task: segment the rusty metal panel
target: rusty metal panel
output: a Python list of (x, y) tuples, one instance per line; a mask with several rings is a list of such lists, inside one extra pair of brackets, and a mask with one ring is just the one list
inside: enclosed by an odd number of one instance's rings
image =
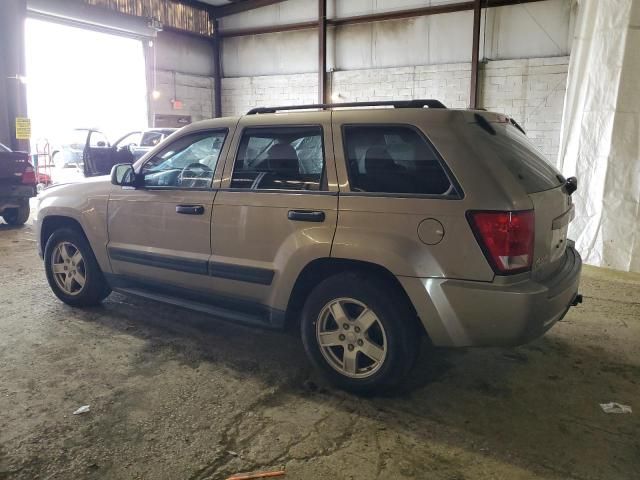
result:
[(197, 8), (193, 6), (175, 2), (169, 2), (165, 0), (81, 0), (86, 4), (111, 10), (130, 15), (157, 20), (166, 26), (175, 29), (182, 30), (202, 35), (211, 36), (214, 32), (214, 25), (207, 10)]

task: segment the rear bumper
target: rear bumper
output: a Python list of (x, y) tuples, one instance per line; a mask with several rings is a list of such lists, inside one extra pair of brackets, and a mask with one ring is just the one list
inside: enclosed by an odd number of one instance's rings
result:
[(565, 315), (576, 298), (578, 292), (582, 263), (579, 253), (570, 244), (566, 251), (564, 264), (553, 276), (542, 281), (527, 279), (516, 283), (500, 284), (498, 280), (491, 283), (442, 279), (424, 279), (404, 277), (399, 278), (410, 298), (433, 343), (438, 346), (512, 346), (522, 344), (541, 336)]
[(6, 208), (17, 208), (29, 200), (29, 198), (36, 196), (36, 187), (29, 185), (11, 185), (7, 186), (0, 186), (0, 212)]

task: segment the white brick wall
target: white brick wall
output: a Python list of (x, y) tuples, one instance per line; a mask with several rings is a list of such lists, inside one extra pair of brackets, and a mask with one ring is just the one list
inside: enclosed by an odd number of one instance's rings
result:
[[(481, 66), (479, 104), (488, 110), (504, 113), (511, 116), (524, 127), (528, 135), (550, 160), (555, 163), (559, 148), (561, 123), (566, 86), (569, 57), (554, 57), (518, 60), (492, 61)], [(425, 98), (436, 98), (452, 108), (464, 108), (468, 107), (471, 72), (471, 63), (419, 66), (343, 71), (333, 72), (329, 80), (333, 95), (340, 94), (340, 102)], [(222, 115), (239, 115), (256, 106), (267, 106), (312, 103), (317, 102), (317, 74), (305, 74), (226, 78), (222, 82)]]
[(568, 72), (569, 57), (542, 58), (496, 61), (486, 63), (480, 73), (480, 103), (485, 109), (503, 113), (513, 117), (526, 130), (527, 134), (552, 163), (556, 163), (559, 150), (561, 125)]
[(259, 106), (278, 106), (317, 103), (318, 98), (317, 73), (265, 76), (226, 78), (222, 79), (222, 116), (242, 115), (252, 108)]
[[(157, 71), (157, 88), (161, 95), (159, 99), (151, 100), (152, 114), (191, 115), (193, 122), (213, 117), (213, 93), (214, 80), (210, 77), (190, 75), (171, 71)], [(171, 102), (174, 98), (183, 102), (183, 108), (175, 111)]]
[(468, 102), (471, 69), (470, 64), (443, 64), (438, 65), (360, 70), (334, 72), (331, 77), (332, 93), (340, 95), (340, 101), (369, 101), (400, 100), (420, 98), (433, 98), (441, 100), (448, 106), (454, 108), (465, 108)]

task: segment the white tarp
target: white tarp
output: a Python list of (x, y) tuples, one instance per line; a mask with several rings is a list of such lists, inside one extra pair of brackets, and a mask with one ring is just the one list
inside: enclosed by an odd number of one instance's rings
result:
[(628, 271), (640, 271), (640, 0), (578, 0), (578, 13), (569, 71), (569, 79), (564, 114), (559, 166), (565, 176), (578, 176), (579, 189), (574, 195), (576, 217), (569, 232), (586, 263)]

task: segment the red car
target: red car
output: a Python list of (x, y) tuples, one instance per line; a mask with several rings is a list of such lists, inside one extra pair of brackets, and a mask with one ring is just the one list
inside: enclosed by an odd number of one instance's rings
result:
[(29, 161), (29, 155), (25, 152), (15, 152), (0, 143), (0, 215), (9, 225), (22, 225), (28, 220), (30, 212), (29, 198), (36, 195), (36, 174), (33, 166)]

